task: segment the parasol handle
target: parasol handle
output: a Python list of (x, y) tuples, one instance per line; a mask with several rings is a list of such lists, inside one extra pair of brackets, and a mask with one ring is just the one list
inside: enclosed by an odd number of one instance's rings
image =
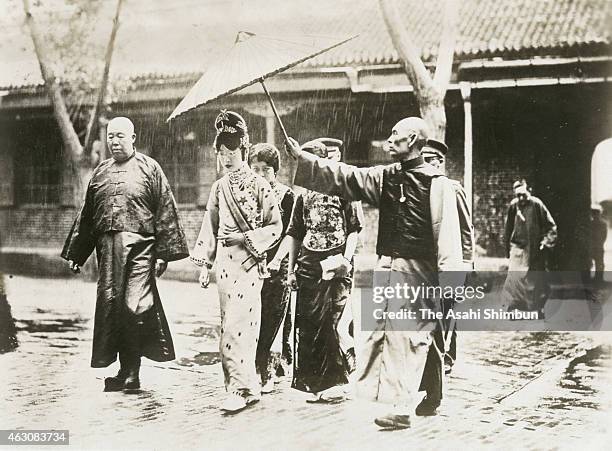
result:
[(289, 142), (289, 138), (283, 123), (279, 114), (276, 108), (273, 100), (264, 82), (264, 78), (263, 77), (259, 80), (267, 97), (270, 103), (271, 107), (279, 125), (285, 139), (285, 142)]

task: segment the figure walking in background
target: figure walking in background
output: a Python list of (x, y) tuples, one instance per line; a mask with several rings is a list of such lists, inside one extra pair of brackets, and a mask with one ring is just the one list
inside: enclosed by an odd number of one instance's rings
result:
[(221, 335), (219, 344), (227, 396), (221, 407), (225, 412), (237, 412), (259, 400), (261, 388), (255, 365), (256, 352), (259, 338), (261, 315), (261, 292), (264, 279), (270, 276), (267, 267), (267, 251), (280, 239), (282, 232), (282, 221), (277, 201), (269, 183), (250, 169), (245, 160), (249, 145), (248, 129), (244, 119), (237, 113), (223, 110), (215, 120), (216, 135), (214, 146), (218, 158), (227, 173), (212, 185), (201, 229), (191, 256), (192, 261), (201, 267), (199, 281), (203, 289), (210, 283), (209, 272), (216, 263), (216, 282), (219, 296), (221, 317)]
[(550, 289), (546, 275), (547, 251), (555, 246), (557, 235), (557, 228), (555, 222), (547, 208), (539, 198), (532, 196), (525, 180), (514, 182), (513, 188), (515, 197), (511, 202), (508, 210), (505, 228), (505, 241), (509, 263), (508, 274), (502, 292), (502, 298), (509, 311), (516, 309), (530, 311), (538, 311), (540, 318), (544, 319), (544, 305), (550, 293)]
[(142, 356), (157, 361), (172, 361), (175, 356), (172, 339), (162, 306), (155, 279), (163, 274), (168, 262), (185, 258), (189, 255), (184, 232), (180, 224), (176, 205), (170, 186), (159, 164), (151, 158), (136, 151), (134, 145), (136, 137), (133, 124), (127, 117), (116, 117), (107, 124), (107, 144), (112, 157), (99, 164), (93, 172), (83, 204), (67, 238), (61, 256), (68, 261), (73, 272), (77, 273), (95, 248), (99, 272), (91, 367), (106, 367), (113, 363), (119, 354), (120, 368), (116, 376), (105, 378), (105, 391), (131, 390), (140, 388), (139, 371)]
[[(285, 337), (283, 327), (290, 318), (289, 306), (290, 293), (285, 284), (287, 275), (288, 249), (279, 251), (280, 243), (267, 251), (268, 268), (271, 277), (264, 279), (261, 294), (261, 323), (256, 358), (256, 368), (261, 379), (262, 393), (268, 393), (273, 390), (276, 377), (286, 371), (291, 362), (290, 349), (289, 336)], [(295, 197), (294, 192), (287, 186), (279, 182), (276, 177), (280, 168), (280, 155), (278, 149), (270, 143), (260, 143), (252, 146), (249, 151), (248, 162), (253, 172), (259, 175), (269, 182), (281, 215), (283, 228), (282, 235), (284, 237), (291, 218)], [(281, 353), (272, 354), (271, 349), (276, 337), (280, 333), (283, 337), (283, 348)]]
[[(297, 198), (289, 228), (282, 246), (290, 245), (288, 283), (297, 289), (295, 324), (296, 358), (294, 365), (293, 388), (314, 394), (310, 402), (337, 402), (345, 399), (352, 358), (341, 347), (338, 324), (350, 298), (353, 273), (353, 257), (357, 247), (360, 232), (363, 227), (363, 214), (360, 202), (349, 202), (339, 197), (308, 191)], [(339, 144), (334, 139), (335, 152), (330, 152), (324, 138), (304, 144), (302, 149), (321, 158), (340, 160)]]

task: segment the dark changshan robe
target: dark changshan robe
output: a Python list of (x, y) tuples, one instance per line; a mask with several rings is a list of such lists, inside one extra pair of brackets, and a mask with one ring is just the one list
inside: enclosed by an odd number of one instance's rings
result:
[[(279, 271), (270, 271), (270, 278), (264, 279), (261, 294), (261, 324), (256, 356), (256, 363), (257, 371), (261, 378), (262, 386), (273, 376), (284, 372), (280, 360), (284, 360), (287, 365), (292, 364), (292, 343), (290, 343), (291, 322), (290, 299), (290, 292), (285, 285), (287, 276), (288, 256), (284, 256)], [(283, 228), (281, 240), (285, 235), (290, 222), (296, 194), (288, 187), (276, 181), (271, 187), (280, 210)], [(278, 333), (282, 333), (282, 354), (272, 353), (271, 349)], [(275, 257), (281, 241), (267, 252), (267, 259), (268, 263)]]
[(360, 202), (349, 202), (336, 196), (330, 196), (309, 191), (297, 198), (293, 211), (292, 219), (287, 234), (298, 240), (301, 244), (297, 261), (296, 273), (298, 287), (297, 294), (295, 324), (295, 340), (296, 356), (294, 367), (293, 387), (299, 390), (314, 393), (318, 393), (332, 387), (347, 384), (349, 373), (351, 369), (346, 356), (341, 348), (338, 327), (342, 314), (350, 297), (353, 272), (344, 277), (335, 277), (329, 280), (323, 280), (321, 262), (331, 256), (344, 253), (348, 236), (352, 233), (361, 231), (364, 220)]
[(173, 343), (156, 284), (155, 273), (156, 258), (168, 262), (187, 258), (189, 254), (184, 232), (180, 224), (176, 205), (170, 186), (159, 164), (148, 156), (137, 152), (125, 162), (118, 162), (111, 158), (102, 162), (94, 171), (87, 189), (85, 201), (65, 242), (61, 257), (83, 265), (95, 248), (99, 269), (91, 367), (105, 367), (113, 363), (120, 351), (143, 356), (156, 361), (169, 361), (175, 358)]

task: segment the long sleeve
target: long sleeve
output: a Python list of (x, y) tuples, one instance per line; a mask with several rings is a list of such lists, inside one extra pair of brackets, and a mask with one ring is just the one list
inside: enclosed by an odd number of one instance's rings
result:
[(556, 244), (557, 234), (557, 227), (555, 222), (552, 216), (549, 211), (543, 203), (539, 201), (540, 218), (542, 226), (542, 235), (540, 245), (546, 247), (552, 247)]
[(504, 241), (506, 252), (507, 257), (509, 257), (510, 249), (510, 243), (512, 235), (514, 228), (514, 223), (516, 215), (516, 204), (512, 203), (511, 204), (508, 209), (506, 217), (504, 233)]
[(201, 228), (194, 248), (190, 257), (191, 261), (198, 266), (206, 266), (210, 269), (215, 261), (217, 248), (217, 237), (219, 225), (219, 191), (218, 182), (215, 182), (211, 188)]
[(289, 189), (288, 189), (283, 197), (281, 202), (283, 230), (283, 234), (285, 234), (291, 220), (292, 213), (293, 209), (293, 206), (295, 202), (295, 193)]
[(456, 194), (452, 181), (445, 177), (437, 177), (432, 180), (430, 196), (430, 204), (434, 237), (436, 245), (438, 270), (441, 272), (450, 271), (461, 271), (467, 269), (463, 262), (463, 255), (461, 243), (461, 233)]
[(156, 197), (156, 210), (154, 215), (155, 235), (156, 242), (155, 247), (156, 257), (164, 260), (168, 262), (182, 259), (189, 256), (189, 251), (184, 231), (180, 223), (177, 206), (168, 181), (160, 166), (158, 165), (153, 175), (153, 190)]
[(294, 204), (290, 223), (286, 232), (286, 235), (294, 238), (301, 243), (306, 233), (303, 216), (303, 195), (298, 195)]
[(96, 241), (93, 220), (93, 201), (94, 203), (92, 188), (89, 183), (86, 193), (85, 200), (78, 214), (66, 239), (61, 255), (66, 260), (71, 260), (80, 265), (84, 265), (96, 246)]
[(453, 185), (455, 189), (461, 234), (461, 242), (463, 258), (463, 261), (473, 266), (474, 261), (475, 243), (474, 229), (471, 212), (468, 202), (466, 192), (459, 182), (453, 180)]
[(347, 234), (355, 232), (361, 232), (361, 231), (365, 225), (365, 219), (362, 207), (361, 202), (358, 201), (354, 202), (347, 202), (344, 208), (346, 222)]
[(297, 169), (294, 184), (325, 194), (338, 196), (350, 201), (362, 201), (377, 207), (379, 205), (382, 189), (383, 174), (384, 166), (378, 166), (367, 168), (360, 168), (339, 162), (319, 158), (302, 150), (299, 155)]
[(266, 257), (266, 251), (271, 248), (282, 239), (283, 227), (280, 210), (275, 197), (269, 185), (262, 178), (262, 185), (265, 184), (262, 191), (263, 195), (260, 196), (262, 220), (262, 226), (258, 228), (244, 232), (245, 240), (245, 245), (254, 257), (258, 259), (262, 259)]

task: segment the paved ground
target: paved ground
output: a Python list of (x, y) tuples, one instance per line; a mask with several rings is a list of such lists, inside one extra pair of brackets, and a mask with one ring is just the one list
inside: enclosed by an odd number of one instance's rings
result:
[(416, 418), (410, 431), (380, 432), (371, 421), (381, 407), (355, 400), (336, 406), (308, 405), (303, 395), (282, 384), (259, 404), (233, 417), (221, 416), (217, 406), (223, 396), (221, 371), (216, 352), (219, 316), (214, 288), (204, 292), (194, 284), (162, 280), (160, 290), (175, 339), (178, 359), (166, 365), (145, 361), (141, 376), (144, 389), (140, 394), (102, 393), (103, 378), (115, 372), (115, 368), (95, 370), (88, 367), (95, 291), (95, 285), (77, 280), (11, 278), (6, 280), (7, 291), (19, 332), (20, 347), (14, 352), (0, 355), (1, 389), (0, 429), (70, 429), (72, 448), (165, 449), (173, 448), (230, 449), (246, 447), (250, 449), (432, 449), (464, 447), (468, 449), (608, 449), (612, 432), (612, 336), (608, 333), (545, 332), (527, 333), (463, 332), (459, 339), (460, 359), (448, 381), (445, 402), (438, 417)]

